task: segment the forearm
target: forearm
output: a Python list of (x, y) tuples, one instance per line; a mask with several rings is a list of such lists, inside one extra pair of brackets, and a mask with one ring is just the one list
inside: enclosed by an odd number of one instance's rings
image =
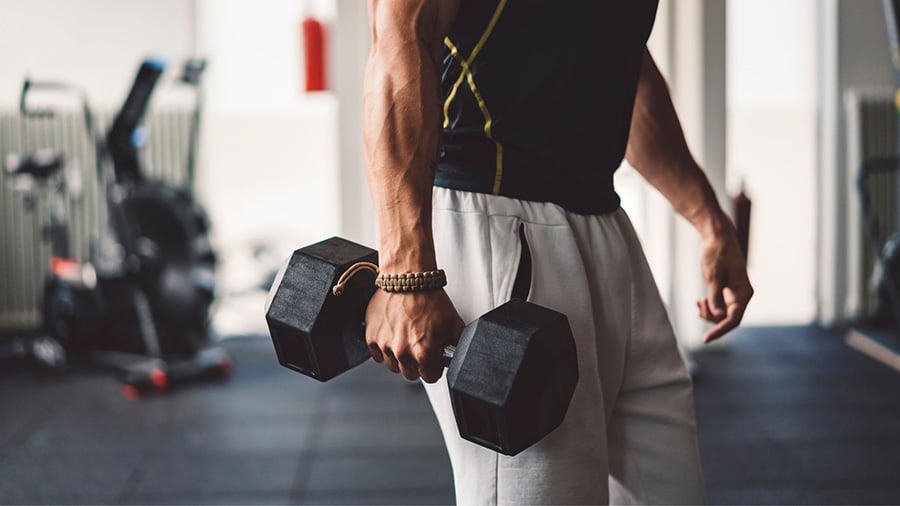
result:
[(676, 211), (684, 217), (705, 237), (718, 233), (730, 225), (719, 206), (715, 193), (706, 176), (692, 156), (687, 145), (665, 81), (647, 51), (644, 57), (636, 98), (626, 158), (630, 164), (668, 200)]
[(432, 270), (436, 268), (431, 222), (431, 195), (440, 146), (440, 88), (436, 54), (440, 49), (443, 35), (436, 30), (432, 2), (421, 2), (410, 7), (408, 2), (371, 1), (370, 14), (373, 20), (373, 44), (366, 70), (364, 86), (364, 117), (363, 121), (366, 171), (379, 229), (380, 265), (385, 272), (406, 272)]

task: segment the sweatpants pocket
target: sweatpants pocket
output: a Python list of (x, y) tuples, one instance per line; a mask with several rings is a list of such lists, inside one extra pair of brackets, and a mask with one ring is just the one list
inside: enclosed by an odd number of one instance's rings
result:
[(519, 237), (521, 249), (519, 263), (512, 291), (511, 298), (525, 300), (527, 300), (531, 288), (532, 272), (532, 261), (531, 254), (526, 235), (524, 222), (519, 224)]

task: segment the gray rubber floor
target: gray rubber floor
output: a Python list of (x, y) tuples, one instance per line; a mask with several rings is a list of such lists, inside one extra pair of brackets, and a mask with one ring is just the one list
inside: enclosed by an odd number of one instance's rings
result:
[(757, 328), (741, 330), (727, 349), (709, 349), (695, 355), (701, 371), (695, 382), (695, 397), (702, 458), (711, 502), (722, 504), (900, 504), (900, 374), (845, 346), (842, 336), (813, 327), (794, 328)]
[[(440, 504), (453, 502), (451, 471), (436, 423), (420, 386), (406, 383), (371, 363), (324, 385), (277, 366), (268, 339), (249, 338), (226, 341), (237, 361), (236, 375), (227, 383), (196, 385), (137, 402), (122, 399), (116, 382), (103, 373), (79, 372), (62, 379), (38, 381), (26, 371), (0, 373), (0, 503), (247, 504)], [(710, 501), (723, 504), (900, 503), (900, 375), (843, 346), (839, 336), (813, 327), (742, 329), (728, 347), (705, 350), (695, 356), (700, 368), (696, 383), (697, 414)]]

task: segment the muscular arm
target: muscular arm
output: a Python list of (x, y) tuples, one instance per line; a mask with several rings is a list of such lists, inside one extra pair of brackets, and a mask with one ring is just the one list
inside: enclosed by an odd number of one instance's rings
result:
[(739, 248), (731, 222), (719, 206), (715, 193), (704, 173), (692, 156), (688, 148), (665, 82), (649, 53), (645, 52), (640, 76), (626, 157), (630, 164), (670, 202), (674, 209), (692, 224), (700, 233), (703, 243), (701, 263), (702, 274), (709, 289), (708, 297), (697, 302), (701, 317), (716, 324), (705, 336), (706, 342), (720, 337), (738, 325), (753, 291), (747, 278), (745, 261)]
[[(439, 69), (445, 35), (449, 32), (456, 15), (459, 0), (369, 0), (369, 9), (372, 31), (372, 48), (365, 73), (363, 133), (367, 176), (379, 230), (379, 265), (384, 274), (428, 271), (437, 269), (431, 222), (431, 195), (439, 153), (441, 129), (439, 116), (441, 99)], [(377, 291), (370, 301), (367, 311), (367, 341), (373, 358), (411, 380), (420, 377), (429, 382), (436, 381), (442, 373), (441, 348), (455, 342), (464, 325), (443, 290), (396, 294)]]
[(367, 176), (376, 211), (380, 236), (379, 247), (381, 268), (386, 272), (393, 273), (434, 270), (436, 266), (431, 226), (431, 195), (440, 146), (440, 87), (439, 68), (444, 38), (455, 15), (455, 8), (446, 0), (413, 1), (405, 0), (370, 0), (369, 6), (372, 23), (372, 49), (366, 70), (364, 88), (364, 139)]

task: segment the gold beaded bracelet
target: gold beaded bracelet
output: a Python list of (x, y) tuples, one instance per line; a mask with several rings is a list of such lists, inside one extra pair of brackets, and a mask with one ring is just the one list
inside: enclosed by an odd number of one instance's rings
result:
[(437, 290), (447, 285), (446, 273), (441, 269), (431, 271), (394, 274), (386, 274), (380, 273), (378, 266), (368, 262), (360, 262), (353, 265), (344, 272), (332, 289), (334, 295), (339, 296), (343, 293), (344, 287), (355, 274), (362, 270), (369, 270), (376, 274), (375, 286), (387, 292), (411, 292)]

